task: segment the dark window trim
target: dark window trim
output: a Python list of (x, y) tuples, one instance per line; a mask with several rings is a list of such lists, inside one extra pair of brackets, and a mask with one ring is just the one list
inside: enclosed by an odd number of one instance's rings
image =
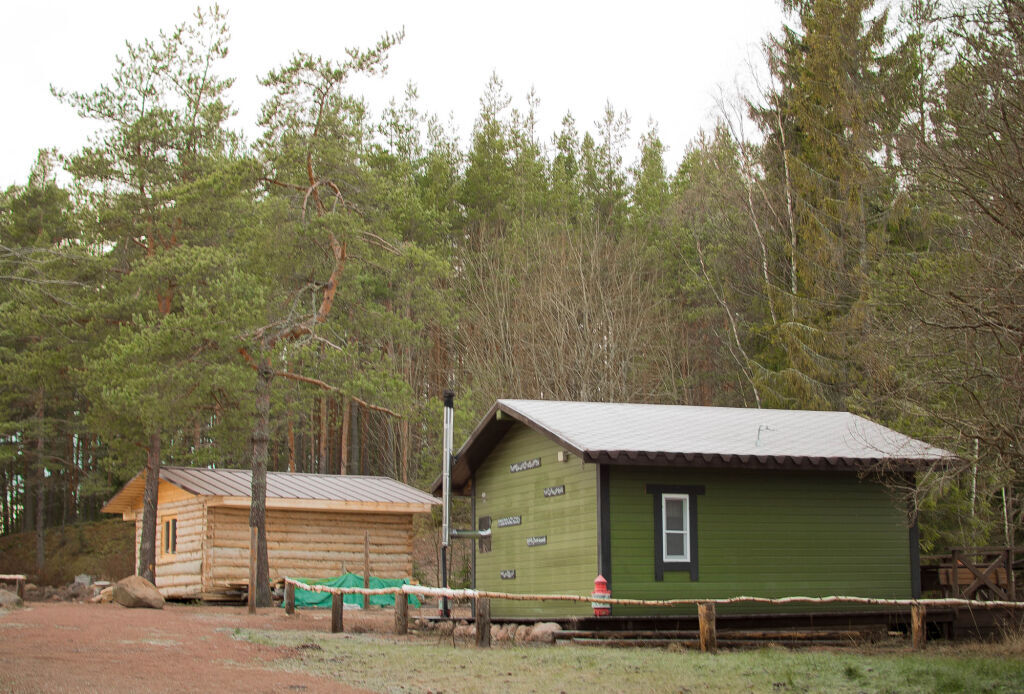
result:
[[(705, 487), (701, 485), (663, 485), (647, 484), (646, 493), (653, 495), (655, 581), (664, 581), (664, 572), (669, 571), (689, 572), (690, 581), (697, 581), (699, 576), (698, 567), (697, 496), (705, 494)], [(664, 494), (685, 494), (689, 496), (688, 503), (690, 551), (690, 560), (686, 562), (664, 562), (663, 544), (664, 538), (662, 515), (662, 502)]]

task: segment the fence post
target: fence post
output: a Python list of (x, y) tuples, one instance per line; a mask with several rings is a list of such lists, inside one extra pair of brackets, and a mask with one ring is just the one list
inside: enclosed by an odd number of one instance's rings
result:
[(26, 576), (19, 576), (16, 580), (16, 593), (20, 599), (24, 600), (25, 590)]
[(408, 631), (408, 595), (403, 591), (395, 594), (395, 632), (399, 635), (405, 635)]
[(339, 633), (343, 632), (343, 603), (344, 605), (343, 595), (336, 593), (332, 593), (332, 598), (331, 607), (332, 611), (331, 618), (331, 633)]
[(702, 602), (698, 604), (699, 634), (700, 649), (702, 652), (717, 653), (716, 619), (715, 603)]
[(926, 606), (914, 603), (911, 607), (912, 648), (915, 650), (920, 650), (924, 648), (926, 640)]
[(475, 614), (476, 644), (478, 648), (489, 648), (491, 645), (491, 633), (490, 600), (487, 598), (476, 598)]
[(286, 582), (285, 587), (285, 609), (286, 615), (293, 615), (295, 612), (295, 585), (289, 582)]

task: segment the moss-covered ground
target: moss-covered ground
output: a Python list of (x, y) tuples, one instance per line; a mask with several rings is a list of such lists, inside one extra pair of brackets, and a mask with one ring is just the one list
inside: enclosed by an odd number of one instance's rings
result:
[(1024, 692), (1024, 639), (1010, 639), (1001, 644), (931, 645), (922, 653), (911, 652), (904, 643), (867, 649), (820, 649), (788, 650), (775, 647), (710, 655), (683, 650), (565, 646), (500, 646), (485, 650), (433, 636), (402, 640), (378, 635), (241, 630), (235, 638), (293, 649), (294, 655), (277, 663), (288, 670), (328, 677), (347, 684), (381, 692), (556, 692), (591, 694), (598, 692), (851, 692)]

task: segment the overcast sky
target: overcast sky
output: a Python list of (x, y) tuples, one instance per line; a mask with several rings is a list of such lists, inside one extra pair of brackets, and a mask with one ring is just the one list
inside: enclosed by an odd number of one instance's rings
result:
[[(233, 38), (222, 74), (237, 78), (229, 97), (239, 112), (232, 125), (252, 139), (258, 134), (255, 120), (265, 93), (256, 78), (285, 62), (295, 50), (341, 59), (344, 47), (373, 45), (382, 32), (406, 29), (406, 40), (392, 51), (388, 75), (363, 89), (375, 114), (393, 97), (400, 98), (408, 81), (417, 85), (421, 109), (453, 120), (465, 143), (479, 109), (479, 99), (491, 73), (496, 72), (519, 107), (532, 85), (540, 99), (539, 132), (545, 140), (558, 130), (562, 116), (571, 109), (581, 131), (592, 128), (607, 101), (631, 115), (633, 141), (655, 120), (674, 163), (701, 126), (709, 125), (718, 87), (729, 87), (758, 54), (761, 38), (778, 30), (783, 16), (776, 0), (737, 0), (650, 2), (489, 2), (319, 2), (226, 0), (219, 5), (227, 10)], [(88, 92), (109, 79), (116, 55), (124, 53), (125, 40), (137, 43), (189, 18), (196, 2), (119, 0), (8, 2), (0, 19), (0, 63), (4, 71), (4, 106), (0, 111), (0, 188), (25, 181), (38, 148), (53, 147), (69, 153), (84, 145), (96, 127), (50, 96), (49, 85)]]

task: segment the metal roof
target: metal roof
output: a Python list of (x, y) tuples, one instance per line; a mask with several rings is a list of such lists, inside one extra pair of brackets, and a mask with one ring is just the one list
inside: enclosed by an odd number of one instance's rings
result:
[[(427, 493), (392, 479), (384, 477), (351, 475), (335, 475), (277, 472), (267, 471), (267, 499), (290, 499), (364, 503), (423, 504), (438, 504), (437, 500)], [(251, 497), (251, 471), (246, 469), (214, 469), (164, 466), (160, 471), (160, 479), (199, 496), (238, 497)], [(141, 500), (145, 480), (143, 471), (129, 482), (102, 510), (109, 512), (119, 512)]]
[(848, 412), (756, 409), (692, 406), (527, 400), (498, 400), (457, 454), (452, 483), (456, 489), (465, 484), (475, 469), (516, 420), (550, 437), (586, 462), (618, 464), (664, 464), (694, 467), (718, 467), (855, 469), (862, 470), (873, 464), (891, 463), (904, 469), (956, 458), (953, 454)]

